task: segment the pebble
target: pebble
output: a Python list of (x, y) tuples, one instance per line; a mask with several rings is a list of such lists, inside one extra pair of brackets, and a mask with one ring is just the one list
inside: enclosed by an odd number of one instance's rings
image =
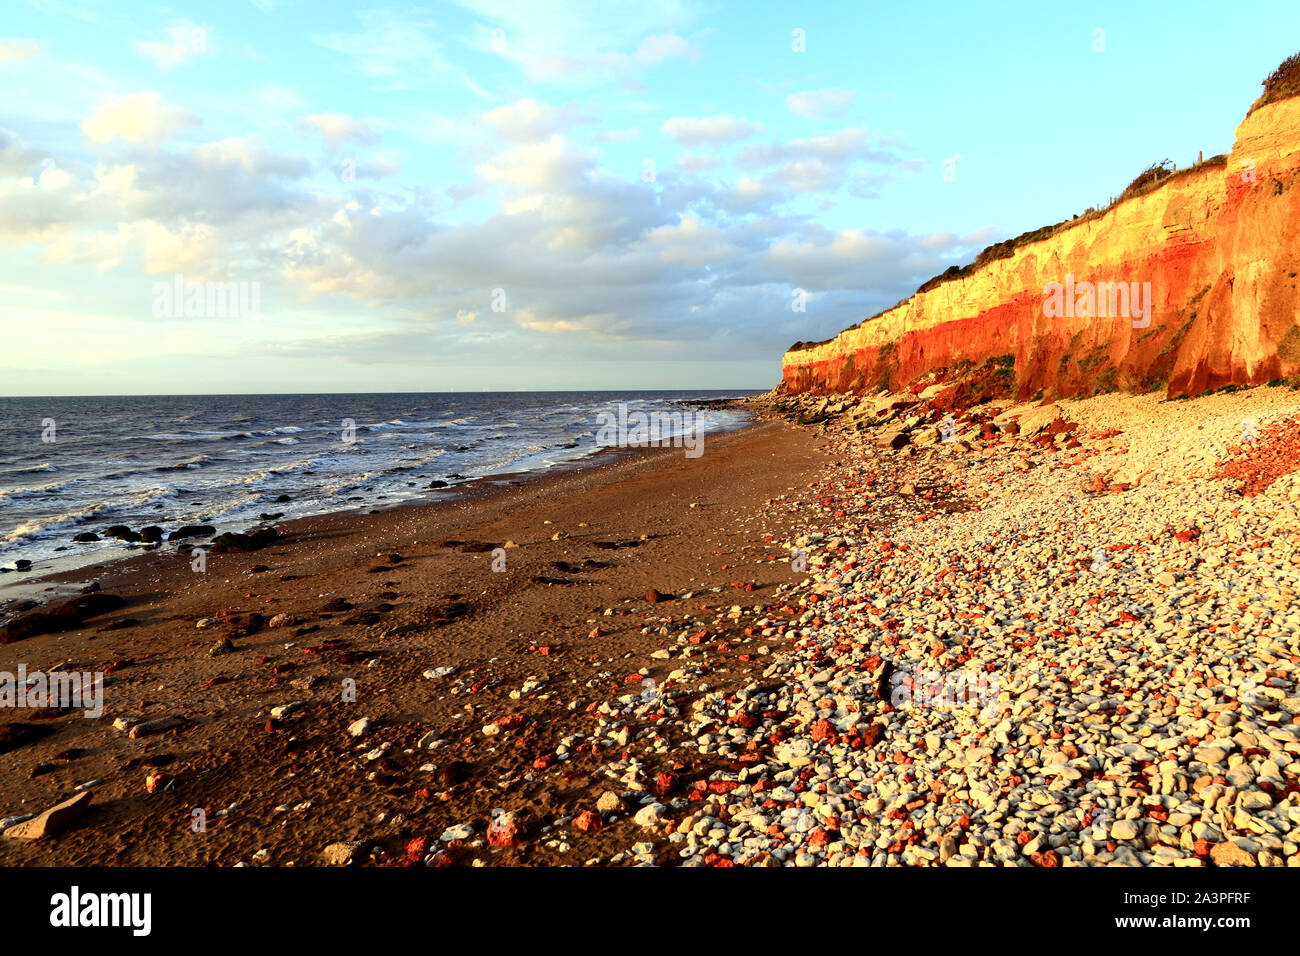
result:
[[(1300, 613), (1300, 476), (1285, 476), (1263, 494), (1242, 496), (1239, 477), (1215, 477), (1250, 417), (1264, 435), (1272, 422), (1300, 420), (1300, 395), (1285, 388), (1257, 388), (1175, 402), (1121, 393), (1058, 402), (1049, 410), (1003, 400), (957, 414), (953, 439), (908, 441), (938, 420), (912, 395), (777, 397), (791, 412), (816, 421), (829, 462), (813, 485), (769, 502), (768, 513), (803, 515), (804, 529), (770, 546), (787, 561), (796, 547), (807, 552), (807, 571), (729, 620), (753, 619), (753, 636), (769, 648), (761, 677), (734, 691), (709, 688), (703, 669), (658, 680), (660, 724), (632, 733), (637, 705), (602, 704), (601, 740), (627, 740), (617, 753), (663, 738), (662, 752), (683, 763), (718, 754), (721, 766), (751, 751), (758, 760), (711, 772), (702, 802), (643, 805), (633, 820), (646, 831), (676, 820), (670, 839), (681, 864), (1004, 866), (1290, 865), (1297, 860), (1300, 796), (1293, 788), (1300, 765), (1299, 695)], [(647, 627), (689, 653), (693, 621)], [(612, 763), (606, 773), (635, 790), (633, 758)], [(1039, 435), (984, 427), (1019, 419)], [(689, 708), (675, 706), (672, 685), (692, 689)]]

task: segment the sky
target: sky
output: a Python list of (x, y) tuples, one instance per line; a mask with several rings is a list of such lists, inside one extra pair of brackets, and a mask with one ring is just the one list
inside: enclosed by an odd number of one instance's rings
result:
[(1184, 1), (1173, 16), (1157, 4), (804, 3), (460, 0), (424, 5), (280, 0), (161, 5), (120, 0), (0, 0), (0, 395), (136, 394), (772, 387), (791, 343), (826, 338), (909, 296), (922, 282), (995, 242), (1104, 204), (1151, 162), (1227, 152), (1263, 78), (1296, 48), (1293, 0), (1235, 7)]

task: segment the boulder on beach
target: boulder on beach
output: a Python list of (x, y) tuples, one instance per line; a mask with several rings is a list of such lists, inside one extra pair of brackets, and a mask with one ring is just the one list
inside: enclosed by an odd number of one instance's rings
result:
[(192, 537), (210, 537), (216, 534), (216, 529), (209, 525), (185, 525), (170, 533), (167, 538), (169, 541), (182, 539)]
[(279, 533), (274, 527), (258, 527), (246, 533), (226, 532), (217, 536), (212, 540), (212, 553), (246, 552), (254, 551), (267, 546), (279, 539)]
[(3, 831), (4, 837), (12, 839), (36, 840), (55, 835), (65, 829), (81, 816), (92, 799), (91, 792), (84, 791), (52, 807), (32, 819), (18, 823)]
[(16, 616), (0, 629), (0, 645), (47, 633), (54, 633), (74, 629), (80, 626), (85, 618), (93, 617), (124, 606), (126, 602), (120, 596), (99, 592), (82, 595), (74, 599)]
[(73, 541), (79, 543), (95, 542), (100, 540), (100, 536), (92, 532), (82, 532), (73, 537)]

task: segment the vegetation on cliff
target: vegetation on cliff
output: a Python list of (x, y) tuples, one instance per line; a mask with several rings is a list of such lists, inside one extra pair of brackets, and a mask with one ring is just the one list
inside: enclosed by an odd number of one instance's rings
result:
[(1296, 53), (1284, 60), (1262, 83), (1265, 92), (1252, 105), (1247, 115), (1265, 105), (1300, 94), (1300, 53)]

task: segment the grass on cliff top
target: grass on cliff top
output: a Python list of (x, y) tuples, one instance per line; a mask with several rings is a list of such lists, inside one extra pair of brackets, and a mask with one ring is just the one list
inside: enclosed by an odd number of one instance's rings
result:
[(1300, 95), (1300, 53), (1296, 53), (1284, 60), (1262, 83), (1264, 91), (1251, 107), (1247, 115), (1267, 104), (1295, 96)]

